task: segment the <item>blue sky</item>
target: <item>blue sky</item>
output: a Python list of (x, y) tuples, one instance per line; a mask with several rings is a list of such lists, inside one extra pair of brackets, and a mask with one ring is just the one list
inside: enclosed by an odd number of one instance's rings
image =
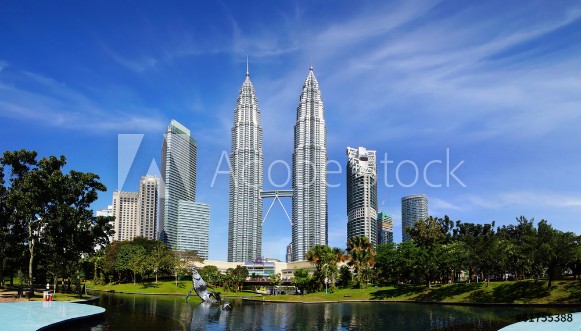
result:
[[(0, 150), (33, 149), (44, 155), (67, 155), (70, 168), (98, 173), (109, 190), (93, 205), (96, 210), (111, 204), (112, 192), (118, 188), (118, 138), (120, 134), (143, 134), (143, 138), (122, 190), (137, 190), (138, 178), (147, 173), (153, 160), (159, 164), (164, 129), (172, 118), (189, 127), (198, 143), (197, 200), (212, 205), (210, 259), (227, 259), (228, 175), (219, 175), (211, 185), (223, 151), (229, 153), (233, 111), (246, 69), (246, 54), (261, 109), (264, 134), (265, 171), (278, 159), (291, 164), (294, 124), (299, 94), (308, 72), (310, 52), (325, 104), (329, 159), (338, 161), (344, 173), (330, 173), (329, 182), (341, 186), (329, 189), (329, 245), (345, 248), (346, 236), (345, 177), (346, 147), (366, 146), (395, 163), (379, 166), (379, 205), (394, 217), (396, 242), (401, 240), (400, 198), (406, 194), (427, 193), (430, 215), (471, 222), (513, 223), (516, 216), (547, 220), (559, 229), (581, 233), (581, 5), (576, 1), (405, 1), (348, 1), (172, 1), (165, 4), (142, 1), (16, 1), (0, 3)], [(291, 241), (290, 225), (279, 205), (275, 206), (263, 228), (263, 255), (284, 259), (284, 247)], [(270, 170), (273, 183), (284, 183), (286, 170), (277, 162)], [(446, 156), (448, 150), (450, 171), (463, 161), (455, 174), (465, 186), (451, 176), (446, 186)], [(430, 187), (423, 177), (424, 165), (437, 160), (427, 170), (428, 181), (443, 187)], [(411, 162), (418, 166), (418, 181), (413, 186), (415, 172)]]

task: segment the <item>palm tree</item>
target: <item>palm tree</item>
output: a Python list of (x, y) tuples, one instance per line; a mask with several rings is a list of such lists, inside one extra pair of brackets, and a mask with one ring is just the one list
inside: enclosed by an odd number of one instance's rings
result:
[(368, 238), (364, 236), (356, 236), (348, 239), (347, 244), (347, 253), (348, 265), (354, 268), (355, 275), (358, 286), (361, 287), (361, 283), (364, 277), (363, 270), (364, 268), (372, 266), (374, 263), (374, 259), (376, 252)]
[(329, 253), (329, 247), (325, 245), (315, 245), (310, 248), (305, 255), (306, 259), (310, 262), (314, 264), (316, 270), (321, 270), (322, 267), (326, 261), (326, 257)]
[(323, 267), (328, 264), (328, 260), (330, 255), (330, 248), (325, 245), (315, 245), (310, 248), (305, 255), (306, 259), (314, 265), (315, 269), (313, 276), (313, 280), (318, 291), (321, 289), (324, 283), (324, 277)]
[(316, 286), (319, 290), (325, 285), (325, 278), (327, 282), (333, 284), (338, 272), (337, 267), (337, 263), (344, 261), (346, 258), (342, 249), (336, 247), (332, 248), (325, 245), (315, 245), (308, 250), (305, 256), (307, 260), (314, 264), (315, 270), (313, 277)]
[(346, 261), (347, 257), (345, 254), (345, 252), (343, 249), (336, 247), (334, 247), (330, 250), (332, 250), (332, 254), (334, 254), (336, 259), (337, 264), (338, 263)]

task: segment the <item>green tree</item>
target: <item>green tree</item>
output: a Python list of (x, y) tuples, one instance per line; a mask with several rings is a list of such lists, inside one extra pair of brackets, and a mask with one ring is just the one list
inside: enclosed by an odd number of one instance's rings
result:
[(427, 284), (428, 288), (431, 288), (431, 284), (439, 273), (439, 269), (441, 264), (442, 253), (443, 255), (442, 245), (431, 245), (429, 246), (418, 246), (416, 256), (414, 257), (416, 266), (415, 270), (417, 271), (419, 277), (423, 279)]
[[(31, 290), (34, 278), (33, 273), (37, 264), (37, 254), (42, 254), (44, 267), (51, 267), (53, 274), (67, 272), (72, 274), (75, 265), (77, 266), (82, 254), (91, 254), (96, 243), (106, 242), (111, 226), (106, 219), (94, 219), (89, 205), (97, 199), (98, 192), (107, 190), (95, 174), (79, 172), (72, 170), (67, 174), (63, 174), (63, 168), (66, 164), (65, 156), (43, 158), (37, 161), (37, 152), (22, 150), (13, 152), (5, 152), (0, 160), (3, 169), (10, 168), (9, 189), (4, 188), (5, 174), (1, 175), (4, 194), (1, 207), (8, 218), (3, 218), (0, 225), (2, 235), (6, 235), (6, 220), (9, 220), (10, 232), (20, 235), (20, 241), (26, 243), (28, 258), (28, 280)], [(14, 238), (5, 242), (4, 248), (16, 242)]]
[(134, 283), (136, 283), (136, 276), (143, 272), (145, 264), (145, 260), (146, 252), (142, 246), (134, 244), (128, 242), (120, 247), (117, 253), (116, 260), (116, 270), (120, 273), (125, 273), (128, 271), (132, 271), (132, 278)]
[(538, 241), (537, 245), (540, 258), (538, 262), (542, 264), (546, 268), (546, 272), (548, 277), (548, 289), (550, 290), (552, 286), (552, 282), (556, 276), (560, 276), (564, 271), (570, 262), (576, 258), (576, 251), (579, 245), (578, 237), (573, 232), (563, 232), (555, 229), (549, 224), (545, 220), (541, 220), (538, 225)]
[(89, 173), (83, 173), (72, 170), (69, 173), (58, 179), (58, 184), (52, 189), (53, 199), (44, 217), (43, 240), (42, 250), (49, 267), (49, 272), (53, 275), (55, 287), (59, 276), (75, 274), (81, 266), (80, 262), (82, 258), (95, 254), (95, 246), (104, 244), (108, 242), (108, 236), (112, 234), (112, 217), (93, 217), (90, 205), (97, 199), (98, 191), (107, 190), (98, 180), (99, 176)]
[(418, 272), (417, 267), (418, 263), (419, 247), (412, 241), (406, 241), (397, 245), (397, 253), (395, 257), (396, 272), (399, 277), (398, 281), (403, 283), (412, 282), (419, 282), (421, 278)]
[(148, 253), (148, 260), (149, 269), (152, 270), (155, 275), (155, 282), (158, 283), (158, 275), (161, 270), (165, 269), (169, 269), (171, 264), (172, 258), (171, 252), (168, 250), (166, 244), (160, 241), (155, 240), (152, 247)]
[(12, 280), (17, 270), (21, 269), (22, 262), (24, 257), (22, 253), (27, 248), (24, 246), (25, 230), (19, 222), (15, 219), (14, 210), (9, 207), (9, 195), (10, 191), (6, 184), (4, 169), (4, 161), (0, 155), (0, 288), (4, 288), (4, 284), (5, 276), (9, 276), (11, 280), (9, 285), (13, 285)]
[(102, 262), (102, 266), (103, 270), (106, 275), (112, 275), (117, 274), (118, 281), (122, 280), (121, 279), (121, 272), (117, 268), (117, 254), (119, 250), (123, 245), (126, 245), (130, 242), (124, 241), (113, 241), (112, 243), (104, 247), (105, 252), (104, 253), (104, 258)]
[(407, 230), (411, 237), (417, 245), (419, 249), (415, 258), (417, 259), (417, 269), (421, 276), (426, 281), (429, 288), (431, 288), (431, 283), (446, 267), (445, 251), (442, 246), (449, 239), (446, 235), (450, 232), (451, 222), (446, 215), (446, 219), (439, 219), (431, 217), (424, 220), (420, 220), (414, 223), (413, 227), (408, 227)]
[(455, 235), (458, 240), (462, 241), (469, 250), (469, 261), (471, 261), (469, 266), (471, 276), (473, 269), (478, 271), (486, 281), (488, 288), (490, 276), (493, 270), (498, 269), (499, 265), (498, 257), (500, 253), (499, 240), (495, 233), (494, 228), (495, 222), (488, 224), (484, 224), (462, 223), (458, 220), (456, 227)]
[(398, 254), (395, 243), (390, 243), (388, 244), (382, 244), (378, 245), (376, 254), (374, 267), (376, 268), (379, 280), (379, 282), (385, 284), (391, 282), (396, 282), (400, 279), (398, 269), (399, 268), (398, 261)]
[(176, 251), (172, 251), (172, 256), (169, 267), (175, 277), (175, 283), (178, 287), (178, 279), (179, 275), (185, 275), (183, 274), (191, 275), (191, 269), (195, 264), (203, 261), (203, 259), (198, 255), (196, 251)]
[(581, 273), (581, 237), (580, 235), (577, 239), (577, 243), (578, 243), (575, 251), (575, 255), (573, 261), (570, 262), (569, 266), (571, 269), (573, 273), (574, 277), (574, 279), (577, 279)]
[(446, 245), (445, 249), (446, 253), (446, 259), (448, 266), (452, 269), (452, 273), (454, 276), (454, 282), (459, 282), (461, 273), (464, 270), (469, 266), (470, 252), (468, 248), (464, 242), (459, 241), (455, 241), (450, 244)]
[(7, 258), (6, 254), (8, 243), (8, 236), (10, 228), (9, 212), (6, 203), (8, 192), (7, 188), (5, 187), (4, 170), (4, 165), (0, 161), (0, 288), (4, 288), (4, 271), (6, 267)]
[(347, 243), (348, 265), (353, 266), (357, 286), (360, 287), (363, 282), (368, 283), (364, 273), (362, 272), (364, 268), (373, 266), (376, 252), (368, 238), (364, 236), (356, 236), (348, 239)]
[(242, 290), (242, 285), (244, 281), (248, 278), (249, 274), (248, 269), (244, 266), (239, 265), (234, 268), (235, 269), (230, 268), (227, 273), (230, 275), (235, 286), (235, 292)]
[(128, 263), (128, 267), (133, 273), (133, 283), (136, 283), (137, 276), (144, 273), (147, 265), (147, 257), (145, 248), (143, 246), (135, 245), (128, 245), (127, 247), (131, 247), (132, 249)]
[(309, 275), (309, 271), (307, 269), (301, 268), (300, 269), (296, 269), (293, 274), (293, 276), (294, 276), (292, 281), (294, 285), (301, 289), (301, 294), (305, 295), (304, 291), (308, 288), (312, 281), (312, 277)]
[(520, 216), (517, 220), (517, 224), (504, 225), (498, 229), (497, 234), (500, 241), (500, 248), (502, 252), (503, 261), (503, 269), (514, 274), (516, 279), (522, 278), (523, 279), (532, 274), (537, 274), (542, 272), (534, 261), (535, 259), (535, 250), (537, 238), (537, 231), (534, 226), (534, 219), (528, 220), (524, 216)]
[(4, 152), (2, 160), (3, 166), (11, 168), (10, 183), (10, 190), (6, 200), (7, 207), (11, 210), (15, 222), (25, 230), (25, 236), (24, 241), (26, 241), (29, 255), (28, 272), (28, 285), (32, 291), (34, 277), (33, 272), (34, 268), (35, 248), (40, 236), (43, 221), (41, 217), (43, 213), (43, 208), (47, 203), (46, 189), (47, 185), (46, 177), (51, 175), (51, 170), (58, 169), (64, 164), (64, 160), (55, 158), (43, 159), (43, 163), (42, 170), (36, 159), (37, 153), (24, 150), (12, 152)]
[(307, 260), (313, 264), (315, 268), (312, 279), (315, 290), (320, 290), (325, 287), (325, 280), (329, 284), (333, 284), (336, 278), (338, 272), (337, 263), (344, 258), (343, 250), (336, 248), (331, 248), (325, 245), (314, 245), (307, 251), (306, 256)]
[(338, 281), (338, 285), (344, 288), (348, 287), (352, 279), (352, 274), (349, 268), (345, 265), (344, 265), (340, 267), (339, 272)]
[(131, 270), (129, 266), (130, 261), (134, 251), (138, 248), (136, 247), (138, 246), (132, 245), (128, 242), (126, 242), (120, 246), (115, 257), (115, 270), (118, 275), (118, 282), (120, 283), (125, 280), (126, 277), (121, 278), (121, 274), (126, 276), (129, 270)]
[(424, 220), (419, 220), (412, 225), (414, 226), (406, 227), (406, 230), (409, 234), (411, 238), (415, 241), (418, 246), (424, 247), (428, 247), (444, 243), (446, 236), (437, 218), (434, 218), (430, 216), (430, 217)]
[[(105, 278), (103, 265), (105, 260), (105, 249), (100, 249), (93, 255), (88, 258), (88, 261), (92, 264), (93, 268), (93, 280), (94, 284), (105, 285)], [(56, 290), (56, 285), (55, 288)]]
[(215, 266), (211, 265), (207, 265), (200, 269), (199, 272), (200, 274), (209, 286), (220, 286), (221, 276), (219, 269)]
[(269, 274), (268, 280), (269, 278), (269, 282), (273, 285), (278, 285), (282, 284), (282, 278), (280, 273), (274, 273), (270, 275)]

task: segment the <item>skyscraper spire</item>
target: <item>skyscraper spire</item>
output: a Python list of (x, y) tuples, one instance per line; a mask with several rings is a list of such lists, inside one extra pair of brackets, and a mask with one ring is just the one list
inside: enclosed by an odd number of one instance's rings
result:
[(305, 253), (315, 245), (326, 245), (328, 241), (327, 177), (326, 127), (324, 117), (324, 108), (318, 83), (311, 64), (310, 69), (303, 87), (297, 111), (294, 137), (293, 168), (292, 233), (292, 261), (300, 261), (305, 260)]
[(246, 69), (246, 75), (248, 78), (249, 74), (249, 69), (248, 60), (248, 56), (247, 54)]
[(255, 90), (249, 76), (247, 59), (247, 68), (246, 77), (241, 88), (234, 112), (234, 123), (232, 129), (232, 144), (230, 158), (229, 224), (228, 233), (228, 262), (242, 262), (251, 261), (262, 255), (261, 247), (262, 241), (262, 201), (259, 195), (263, 187), (263, 164), (262, 141), (262, 130), (260, 120), (260, 112)]
[(311, 71), (313, 70), (312, 59), (312, 48), (310, 51), (310, 55), (309, 62), (310, 66), (309, 66)]

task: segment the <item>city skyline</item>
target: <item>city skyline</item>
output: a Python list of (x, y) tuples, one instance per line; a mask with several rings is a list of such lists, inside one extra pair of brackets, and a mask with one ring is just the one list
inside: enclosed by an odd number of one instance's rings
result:
[[(30, 149), (42, 155), (66, 155), (70, 169), (98, 173), (108, 189), (93, 206), (94, 211), (110, 206), (114, 190), (137, 191), (140, 176), (155, 173), (162, 164), (159, 149), (167, 123), (174, 118), (190, 128), (198, 143), (198, 199), (212, 205), (209, 258), (227, 260), (229, 174), (227, 164), (231, 143), (233, 97), (239, 92), (248, 53), (254, 86), (260, 98), (264, 143), (264, 189), (291, 188), (286, 164), (291, 166), (297, 101), (306, 72), (311, 62), (324, 92), (328, 158), (339, 163), (329, 163), (328, 215), (328, 245), (346, 247), (346, 221), (345, 146), (364, 146), (377, 151), (378, 209), (392, 215), (395, 242), (401, 240), (401, 197), (422, 191), (430, 197), (430, 215), (466, 222), (512, 224), (517, 216), (547, 220), (558, 229), (581, 233), (581, 224), (575, 220), (581, 209), (581, 139), (579, 109), (581, 102), (577, 86), (581, 85), (581, 4), (570, 2), (539, 1), (522, 3), (486, 2), (402, 1), (355, 3), (339, 0), (333, 7), (307, 2), (261, 3), (184, 3), (161, 8), (144, 2), (136, 6), (105, 1), (56, 7), (48, 3), (30, 4), (15, 2), (6, 4), (0, 14), (0, 42), (7, 46), (0, 49), (0, 146), (3, 150)], [(274, 207), (263, 227), (263, 255), (284, 259), (287, 245), (291, 242), (291, 227), (279, 205)], [(119, 135), (140, 135), (139, 148), (131, 156), (127, 176), (120, 176)], [(465, 187), (448, 174), (452, 170)], [(291, 210), (291, 201), (283, 201), (286, 209)]]

